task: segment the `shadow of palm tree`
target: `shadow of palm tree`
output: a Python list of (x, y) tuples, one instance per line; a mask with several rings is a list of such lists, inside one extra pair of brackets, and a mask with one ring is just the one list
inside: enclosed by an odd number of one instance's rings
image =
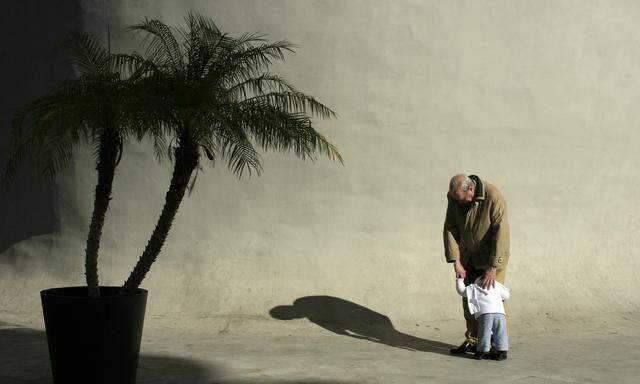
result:
[[(0, 383), (7, 384), (19, 383), (48, 384), (53, 383), (51, 372), (46, 335), (43, 331), (15, 326), (0, 321)], [(137, 383), (142, 384), (149, 383), (212, 383), (215, 377), (220, 376), (220, 370), (208, 362), (199, 362), (194, 360), (171, 356), (141, 354), (138, 366)]]
[(274, 319), (287, 320), (305, 317), (321, 327), (338, 334), (388, 345), (394, 347), (410, 350), (436, 353), (449, 355), (449, 349), (455, 346), (437, 341), (415, 337), (396, 330), (388, 317), (358, 304), (332, 296), (306, 296), (295, 300), (292, 305), (276, 306), (270, 310), (270, 314)]
[[(355, 384), (359, 382), (345, 380), (337, 381), (318, 379), (295, 379), (260, 377), (246, 378), (231, 377), (220, 368), (209, 362), (205, 362), (172, 356), (141, 354), (139, 362), (136, 383), (141, 384), (283, 384)], [(53, 384), (52, 380), (46, 335), (44, 331), (17, 326), (0, 321), (0, 384), (17, 384), (21, 383), (40, 384)]]

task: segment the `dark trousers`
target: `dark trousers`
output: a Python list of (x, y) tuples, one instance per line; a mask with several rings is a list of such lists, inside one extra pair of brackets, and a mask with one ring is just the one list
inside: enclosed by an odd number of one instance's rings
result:
[[(466, 328), (465, 337), (468, 342), (472, 344), (477, 344), (478, 328), (478, 322), (473, 315), (469, 312), (467, 299), (463, 297), (463, 307), (466, 324)], [(465, 286), (473, 283), (476, 279), (484, 274), (484, 270), (480, 269), (475, 269), (470, 261), (465, 268), (466, 272), (466, 276), (464, 280)], [(506, 275), (506, 268), (496, 269), (496, 280), (502, 284), (504, 284)], [(508, 335), (509, 326), (508, 315), (505, 315), (507, 322), (507, 333)], [(505, 312), (507, 314), (507, 306), (505, 301)]]

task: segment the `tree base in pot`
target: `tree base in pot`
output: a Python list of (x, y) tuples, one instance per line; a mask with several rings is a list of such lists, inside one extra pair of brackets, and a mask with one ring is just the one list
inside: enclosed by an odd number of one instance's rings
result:
[(134, 295), (121, 297), (116, 296), (121, 287), (100, 287), (101, 298), (88, 298), (87, 286), (46, 289), (40, 292), (42, 304), (54, 384), (88, 383), (103, 384), (135, 384), (147, 295), (147, 291), (139, 288)]

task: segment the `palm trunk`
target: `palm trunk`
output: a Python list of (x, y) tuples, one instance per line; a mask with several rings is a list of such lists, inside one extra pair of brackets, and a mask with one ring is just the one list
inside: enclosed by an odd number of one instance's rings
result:
[(108, 208), (111, 197), (113, 180), (116, 166), (118, 151), (118, 144), (117, 140), (109, 136), (105, 136), (101, 139), (100, 146), (100, 151), (98, 163), (96, 167), (98, 174), (98, 182), (95, 189), (94, 205), (93, 212), (87, 239), (87, 245), (85, 251), (85, 273), (88, 290), (88, 296), (92, 298), (100, 297), (97, 265), (97, 261), (105, 215)]
[(197, 165), (199, 156), (196, 148), (192, 146), (180, 144), (175, 150), (175, 164), (169, 189), (166, 194), (164, 207), (153, 232), (143, 253), (140, 257), (135, 267), (119, 292), (120, 296), (133, 294), (139, 286), (160, 252), (185, 193), (191, 176)]

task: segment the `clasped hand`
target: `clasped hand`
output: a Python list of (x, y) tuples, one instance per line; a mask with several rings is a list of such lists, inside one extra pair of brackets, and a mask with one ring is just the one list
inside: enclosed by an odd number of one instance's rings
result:
[[(488, 289), (491, 287), (495, 287), (496, 273), (497, 267), (491, 267), (486, 269), (483, 275), (482, 284), (483, 289)], [(454, 270), (457, 278), (466, 278), (466, 271), (462, 264), (457, 259), (454, 263)]]

